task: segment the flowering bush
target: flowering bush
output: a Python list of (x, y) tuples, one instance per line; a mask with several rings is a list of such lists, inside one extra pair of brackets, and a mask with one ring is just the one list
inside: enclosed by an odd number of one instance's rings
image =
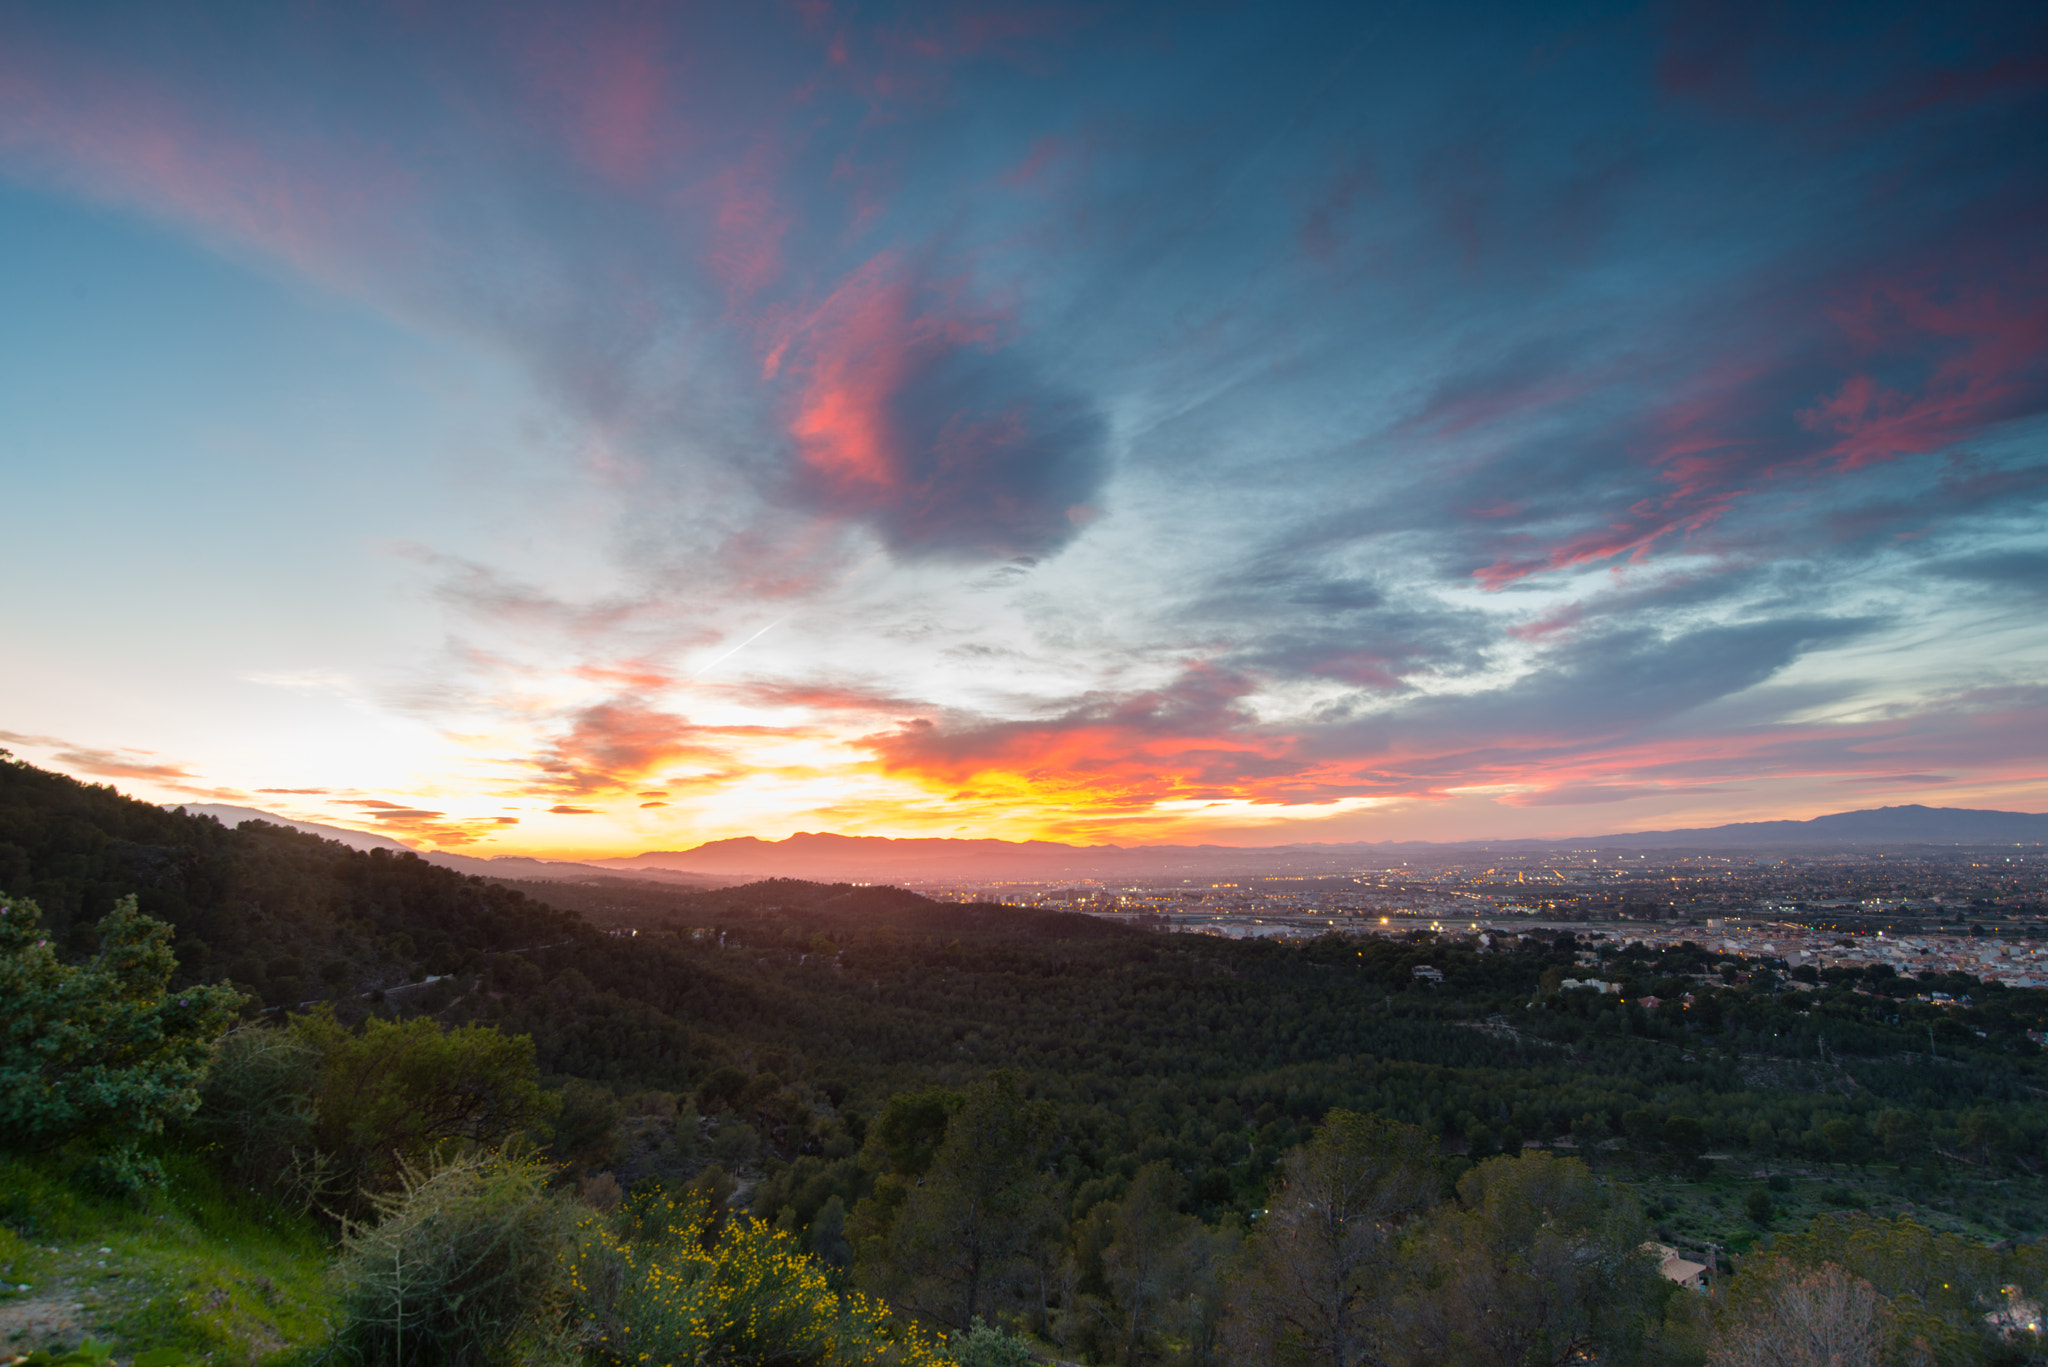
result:
[(214, 1041), (233, 1023), (245, 998), (224, 984), (167, 990), (176, 965), (169, 946), (170, 926), (140, 914), (131, 896), (122, 900), (99, 924), (100, 951), (85, 965), (64, 964), (40, 926), (40, 910), (32, 901), (0, 899), (0, 1143), (39, 1147), (84, 1136), (104, 1151), (98, 1163), (117, 1186), (147, 1183), (150, 1166), (134, 1159), (133, 1144), (196, 1109), (199, 1083)]
[(936, 1342), (877, 1300), (832, 1290), (822, 1266), (804, 1253), (796, 1238), (743, 1215), (731, 1221), (713, 1244), (709, 1207), (699, 1193), (638, 1197), (611, 1219), (589, 1218), (571, 1258), (571, 1284), (587, 1318), (590, 1345), (615, 1362), (700, 1367), (742, 1362), (824, 1367), (941, 1367), (949, 1361)]

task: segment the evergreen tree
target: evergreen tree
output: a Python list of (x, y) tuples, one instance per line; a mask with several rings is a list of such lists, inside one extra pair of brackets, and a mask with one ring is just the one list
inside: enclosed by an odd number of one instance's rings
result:
[(100, 1170), (118, 1188), (152, 1181), (154, 1169), (134, 1157), (134, 1144), (197, 1109), (201, 1078), (214, 1042), (231, 1026), (245, 999), (228, 986), (202, 985), (168, 991), (175, 968), (168, 925), (141, 915), (132, 897), (122, 899), (97, 925), (98, 952), (86, 964), (65, 964), (42, 928), (35, 902), (0, 900), (0, 1142), (31, 1149), (79, 1138), (101, 1151)]
[(1420, 1128), (1347, 1111), (1331, 1111), (1308, 1144), (1288, 1154), (1272, 1204), (1246, 1244), (1245, 1273), (1236, 1287), (1234, 1334), (1250, 1361), (1301, 1363), (1319, 1367), (1367, 1367), (1392, 1361), (1397, 1334), (1394, 1313), (1401, 1287), (1400, 1242), (1405, 1226), (1435, 1201), (1439, 1183), (1434, 1142)]
[(1057, 1184), (1039, 1162), (1052, 1134), (1053, 1108), (1044, 1100), (1027, 1100), (1015, 1073), (996, 1073), (967, 1090), (921, 1183), (911, 1190), (888, 1232), (885, 1251), (871, 1248), (861, 1278), (886, 1297), (903, 1303), (922, 1317), (963, 1330), (978, 1316), (993, 1320), (998, 1310), (1026, 1303), (1038, 1264), (1048, 1257), (1058, 1218)]

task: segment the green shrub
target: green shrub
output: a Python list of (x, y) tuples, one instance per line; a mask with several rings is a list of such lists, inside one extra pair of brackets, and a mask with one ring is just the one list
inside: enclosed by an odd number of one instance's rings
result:
[(353, 1032), (322, 1011), (295, 1018), (288, 1032), (318, 1059), (308, 1145), (334, 1165), (330, 1181), (339, 1189), (376, 1193), (398, 1187), (404, 1168), (421, 1166), (453, 1144), (464, 1143), (493, 1147), (552, 1117), (559, 1102), (539, 1087), (531, 1037), (505, 1034), (486, 1024), (446, 1030), (430, 1017), (396, 1022), (373, 1017)]
[(138, 1141), (191, 1114), (198, 1104), (198, 1085), (214, 1040), (232, 1024), (245, 999), (231, 987), (204, 985), (168, 991), (176, 964), (169, 947), (171, 927), (142, 915), (132, 897), (123, 899), (98, 925), (100, 951), (86, 965), (64, 965), (40, 925), (40, 910), (33, 902), (0, 900), (0, 1142), (33, 1148), (73, 1142), (104, 1154), (93, 1162), (95, 1182), (104, 1189), (123, 1193), (161, 1181), (161, 1172), (131, 1152)]
[(585, 1079), (571, 1078), (559, 1093), (559, 1110), (554, 1121), (549, 1153), (556, 1161), (575, 1169), (602, 1169), (613, 1163), (619, 1154), (622, 1107), (609, 1087)]
[(710, 1238), (711, 1212), (700, 1192), (638, 1196), (608, 1220), (590, 1217), (571, 1261), (571, 1281), (586, 1323), (586, 1341), (602, 1359), (622, 1363), (658, 1362), (675, 1367), (715, 1367), (722, 1364), (760, 1363), (788, 1367), (866, 1367), (942, 1367), (947, 1361), (933, 1342), (878, 1301), (832, 1290), (822, 1265), (804, 1254), (796, 1236), (741, 1215), (714, 1241)]
[(131, 1145), (86, 1154), (73, 1173), (74, 1177), (90, 1191), (129, 1200), (163, 1185), (166, 1179), (164, 1166), (160, 1160)]
[(254, 1171), (307, 1142), (314, 1119), (313, 1095), (320, 1061), (319, 1052), (298, 1032), (252, 1023), (227, 1034), (217, 1043), (202, 1085), (201, 1126), (239, 1172)]
[(350, 1216), (366, 1214), (370, 1194), (395, 1189), (406, 1166), (418, 1167), (462, 1144), (496, 1147), (553, 1114), (558, 1101), (539, 1088), (531, 1040), (479, 1024), (447, 1030), (429, 1017), (397, 1022), (375, 1018), (350, 1031), (324, 1009), (295, 1019), (286, 1027), (247, 1026), (227, 1036), (216, 1047), (202, 1087), (201, 1127), (240, 1177), (302, 1210), (337, 1200)]
[(346, 1224), (340, 1264), (343, 1321), (335, 1345), (343, 1359), (396, 1367), (462, 1367), (466, 1364), (551, 1363), (569, 1358), (563, 1323), (568, 1270), (564, 1256), (574, 1237), (574, 1217), (565, 1201), (547, 1190), (550, 1168), (529, 1158), (471, 1152), (425, 1170), (405, 1169), (399, 1190), (374, 1198), (375, 1224)]
[(227, 1034), (217, 1045), (201, 1089), (200, 1127), (241, 1180), (264, 1187), (303, 1212), (338, 1191), (336, 1163), (312, 1145), (316, 1112), (314, 1098), (321, 1060), (318, 1049), (297, 1031), (250, 1024)]
[(977, 1318), (967, 1333), (954, 1336), (947, 1340), (946, 1350), (958, 1367), (1031, 1367), (1034, 1359), (1026, 1342), (1020, 1337), (1009, 1335)]

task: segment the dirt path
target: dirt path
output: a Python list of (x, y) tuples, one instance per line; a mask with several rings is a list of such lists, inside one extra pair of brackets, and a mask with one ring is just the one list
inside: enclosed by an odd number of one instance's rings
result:
[(18, 1361), (37, 1348), (70, 1348), (89, 1335), (93, 1327), (91, 1316), (75, 1285), (64, 1279), (49, 1279), (25, 1296), (17, 1292), (0, 1301), (0, 1355), (0, 1361)]
[(34, 1350), (69, 1351), (87, 1337), (104, 1343), (121, 1339), (110, 1327), (136, 1308), (162, 1295), (175, 1294), (158, 1260), (129, 1255), (108, 1246), (86, 1243), (37, 1248), (39, 1271), (30, 1272), (28, 1293), (20, 1292), (17, 1283), (0, 1296), (0, 1367), (17, 1361)]

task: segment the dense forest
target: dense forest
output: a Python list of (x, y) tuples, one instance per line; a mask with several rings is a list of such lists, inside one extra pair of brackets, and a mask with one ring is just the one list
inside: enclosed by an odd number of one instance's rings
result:
[[(898, 889), (774, 881), (699, 894), (623, 880), (508, 886), (254, 822), (232, 830), (9, 760), (0, 761), (0, 894), (35, 901), (54, 947), (83, 961), (124, 899), (166, 926), (175, 983), (232, 988), (251, 1022), (209, 1105), (268, 1115), (260, 1083), (307, 1069), (301, 1130), (232, 1126), (234, 1162), (308, 1205), (346, 1206), (406, 1180), (339, 1119), (387, 1054), (504, 1079), (496, 1091), (443, 1099), (464, 1117), (441, 1137), (526, 1131), (544, 1146), (552, 1181), (596, 1208), (628, 1210), (658, 1191), (699, 1202), (694, 1229), (746, 1212), (848, 1290), (861, 1287), (957, 1333), (985, 1318), (1092, 1361), (1233, 1361), (1229, 1334), (1286, 1338), (1286, 1326), (1255, 1328), (1228, 1288), (1286, 1275), (1275, 1219), (1345, 1153), (1375, 1172), (1393, 1224), (1414, 1223), (1373, 1315), (1379, 1347), (1333, 1361), (1567, 1361), (1706, 1351), (1661, 1282), (1624, 1257), (1655, 1235), (1723, 1268), (1741, 1251), (1819, 1238), (1893, 1304), (1868, 1250), (1914, 1237), (1945, 1239), (1952, 1261), (2002, 1238), (2008, 1262), (2042, 1223), (2048, 1063), (2032, 1035), (2048, 1023), (2048, 995), (1957, 978), (1935, 985), (1968, 1003), (1944, 1008), (1918, 999), (1931, 985), (1720, 959), (1692, 946), (1656, 953), (1577, 936), (1344, 938), (1285, 944), (1153, 932), (1074, 913), (934, 902)], [(1479, 1349), (1422, 1312), (1424, 1285), (1489, 1305), (1509, 1291), (1472, 1282), (1475, 1250), (1506, 1238), (1530, 1200), (1571, 1216), (1609, 1257), (1608, 1298), (1581, 1296), (1583, 1341)], [(962, 1263), (961, 1210), (981, 1222)], [(1617, 992), (1562, 986), (1597, 975)]]

